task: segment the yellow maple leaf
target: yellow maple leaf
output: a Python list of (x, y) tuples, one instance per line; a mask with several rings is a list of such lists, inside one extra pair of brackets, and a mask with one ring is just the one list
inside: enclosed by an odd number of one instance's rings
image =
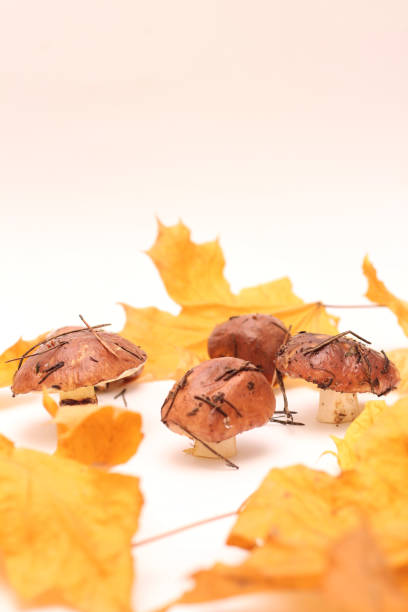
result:
[(363, 411), (347, 430), (344, 439), (335, 439), (338, 453), (338, 460), (342, 469), (357, 469), (366, 473), (373, 471), (375, 478), (368, 476), (370, 480), (385, 483), (393, 487), (394, 491), (400, 490), (403, 494), (405, 490), (405, 480), (408, 476), (408, 449), (406, 443), (408, 436), (408, 398), (403, 398), (396, 401), (393, 405), (389, 406), (382, 400), (369, 401)]
[(329, 563), (323, 579), (322, 589), (326, 605), (320, 611), (347, 612), (372, 612), (376, 610), (387, 612), (405, 612), (408, 608), (408, 601), (399, 588), (396, 576), (392, 573), (376, 540), (371, 532), (366, 527), (362, 526), (357, 529), (348, 533), (333, 545), (329, 553)]
[[(262, 571), (262, 563), (257, 558), (257, 570), (246, 563), (233, 567), (218, 563), (210, 569), (197, 572), (193, 575), (195, 586), (170, 605), (199, 603), (223, 598), (270, 591), (273, 589), (278, 597), (273, 600), (274, 605), (261, 605), (261, 609), (277, 609), (288, 612), (367, 612), (378, 610), (384, 612), (405, 612), (408, 608), (408, 598), (400, 588), (398, 574), (391, 571), (377, 542), (372, 533), (360, 525), (337, 540), (329, 548), (327, 558), (324, 564), (311, 550), (305, 549), (300, 552), (300, 559), (293, 555), (294, 572), (291, 579), (290, 567), (282, 566), (281, 576), (275, 559), (276, 575), (270, 575), (267, 570)], [(304, 575), (303, 580), (294, 580), (296, 565), (300, 563), (309, 563), (309, 575)], [(270, 551), (261, 559), (267, 568), (270, 561)], [(251, 608), (258, 608), (257, 601)]]
[(403, 393), (408, 393), (408, 348), (401, 348), (388, 351), (388, 355), (390, 359), (396, 366), (400, 374), (400, 382), (398, 386), (398, 392)]
[(24, 603), (48, 605), (58, 603), (74, 607), (85, 612), (131, 612), (130, 600), (133, 578), (133, 564), (130, 548), (131, 538), (137, 528), (142, 499), (137, 478), (109, 473), (82, 465), (71, 460), (21, 448), (16, 449), (12, 444), (1, 443), (0, 450), (0, 551), (6, 578)]
[[(354, 525), (356, 520), (355, 510), (340, 506), (333, 514), (333, 505), (343, 492), (338, 479), (324, 472), (311, 469), (301, 465), (295, 465), (284, 469), (276, 468), (271, 470), (260, 486), (244, 505), (226, 543), (248, 549), (257, 548), (260, 555), (271, 554), (268, 550), (269, 542), (278, 543), (291, 553), (294, 543), (301, 542), (305, 549), (326, 549), (328, 541)], [(260, 553), (261, 547), (264, 552)]]
[(57, 403), (49, 394), (45, 388), (43, 390), (42, 402), (44, 407), (47, 411), (52, 417), (55, 417), (58, 412), (59, 407)]
[(355, 445), (362, 435), (366, 434), (367, 430), (372, 426), (378, 416), (382, 411), (387, 409), (387, 403), (383, 400), (374, 400), (366, 403), (364, 409), (361, 413), (348, 427), (344, 438), (339, 438), (335, 436), (331, 436), (336, 445), (338, 462), (342, 470), (352, 469), (355, 465), (357, 460), (355, 452)]
[(395, 296), (388, 290), (383, 282), (379, 280), (375, 268), (366, 255), (363, 262), (363, 271), (368, 281), (368, 288), (366, 294), (365, 294), (367, 298), (375, 303), (386, 306), (397, 316), (398, 321), (404, 332), (408, 337), (408, 302), (400, 299)]
[(224, 257), (218, 241), (204, 243), (199, 245), (191, 241), (189, 229), (181, 222), (170, 228), (165, 226), (158, 219), (158, 233), (156, 241), (147, 253), (151, 258), (158, 270), (169, 295), (175, 302), (182, 306), (191, 306), (213, 304), (225, 304), (230, 302), (232, 296), (229, 285), (223, 275), (225, 263)]
[[(316, 590), (327, 580), (315, 610), (329, 610), (353, 612), (369, 609), (375, 595), (388, 605), (381, 609), (401, 612), (406, 601), (388, 580), (386, 567), (392, 568), (395, 577), (408, 573), (408, 493), (406, 485), (408, 478), (408, 398), (387, 407), (384, 402), (370, 402), (365, 415), (348, 435), (345, 458), (351, 467), (336, 477), (301, 465), (271, 470), (260, 486), (242, 507), (227, 542), (250, 550), (245, 561), (236, 567), (220, 564), (194, 575), (196, 585), (177, 602), (191, 603), (235, 595), (287, 588)], [(343, 545), (357, 555), (381, 553), (382, 559), (377, 567), (361, 562), (360, 576), (355, 567), (356, 589), (360, 589), (360, 608), (353, 606), (353, 597), (343, 597), (340, 608), (336, 607), (339, 601), (338, 590), (345, 587), (350, 575), (335, 568), (331, 574), (326, 571), (334, 559), (343, 564), (339, 547)], [(370, 529), (375, 545), (365, 535), (360, 533), (362, 523)], [(372, 580), (379, 580), (377, 589), (370, 583), (368, 575), (372, 570)], [(350, 541), (347, 534), (354, 534)]]
[(85, 405), (73, 407), (69, 406), (58, 406), (54, 400), (44, 390), (43, 395), (43, 404), (47, 411), (52, 415), (57, 426), (58, 441), (56, 454), (63, 457), (71, 458), (88, 465), (97, 464), (111, 466), (126, 462), (135, 454), (143, 436), (141, 429), (141, 414), (111, 406)]
[(337, 334), (337, 318), (328, 314), (320, 301), (306, 304), (293, 293), (290, 279), (284, 278), (244, 289), (239, 294), (233, 294), (223, 274), (225, 260), (218, 240), (197, 245), (191, 240), (189, 229), (181, 222), (174, 226), (168, 227), (159, 222), (157, 240), (148, 253), (158, 269), (168, 294), (182, 307), (179, 315), (173, 315), (155, 308), (137, 308), (124, 304), (126, 322), (121, 334), (144, 347), (149, 357), (140, 380), (177, 378), (177, 374), (208, 358), (207, 341), (214, 326), (230, 317), (254, 312), (270, 314), (279, 318), (288, 326), (292, 325), (292, 334), (302, 330), (332, 334)]
[(14, 374), (18, 366), (17, 358), (21, 357), (24, 353), (44, 339), (47, 334), (42, 334), (35, 339), (30, 341), (26, 341), (21, 338), (15, 343), (0, 355), (0, 387), (10, 386), (12, 383)]
[[(244, 506), (228, 539), (229, 543), (247, 548), (255, 547), (265, 540), (269, 546), (277, 544), (307, 546), (323, 550), (328, 542), (344, 532), (345, 527), (351, 528), (357, 512), (366, 515), (391, 563), (398, 564), (408, 563), (408, 537), (407, 522), (408, 492), (406, 486), (408, 475), (408, 398), (399, 400), (393, 406), (386, 406), (383, 401), (369, 402), (367, 412), (361, 414), (343, 445), (338, 441), (339, 453), (348, 470), (335, 477), (301, 466), (272, 470), (257, 491), (252, 495)], [(405, 530), (401, 527), (405, 522)]]

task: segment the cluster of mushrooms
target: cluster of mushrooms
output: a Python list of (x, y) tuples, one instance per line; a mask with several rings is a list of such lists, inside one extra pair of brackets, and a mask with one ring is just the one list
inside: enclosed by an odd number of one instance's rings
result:
[[(282, 376), (301, 378), (318, 386), (320, 393), (318, 421), (338, 424), (353, 420), (360, 412), (356, 393), (369, 392), (381, 396), (394, 389), (399, 381), (398, 370), (383, 351), (378, 352), (365, 346), (369, 342), (357, 336), (364, 344), (346, 336), (354, 332), (344, 332), (335, 336), (302, 332), (292, 336), (280, 320), (270, 315), (250, 314), (231, 318), (215, 327), (208, 340), (208, 352), (210, 359), (190, 370), (173, 386), (162, 407), (162, 422), (175, 432), (187, 435), (195, 441), (193, 455), (209, 457), (222, 456), (230, 466), (238, 467), (228, 459), (236, 454), (235, 435), (271, 421), (287, 424), (297, 424), (288, 408)], [(273, 388), (276, 379), (284, 396), (284, 409), (276, 413)]]
[[(229, 458), (236, 454), (235, 435), (272, 421), (284, 424), (297, 424), (288, 408), (283, 381), (284, 376), (300, 378), (317, 385), (320, 390), (318, 421), (337, 424), (353, 420), (360, 413), (356, 393), (369, 392), (381, 396), (394, 389), (399, 381), (398, 370), (383, 351), (379, 352), (367, 347), (368, 341), (349, 331), (334, 336), (301, 332), (294, 335), (274, 316), (262, 314), (249, 314), (231, 318), (215, 327), (208, 340), (208, 352), (210, 359), (189, 370), (171, 389), (161, 409), (161, 420), (171, 430), (194, 440), (193, 455), (204, 457), (220, 457), (233, 467), (237, 467)], [(132, 379), (138, 376), (146, 359), (146, 353), (139, 347), (117, 334), (106, 332), (102, 326), (91, 327), (82, 319), (86, 327), (65, 327), (57, 330), (21, 356), (12, 386), (13, 394), (41, 391), (59, 392), (61, 405), (97, 404), (95, 389), (112, 382)], [(276, 413), (273, 387), (277, 381), (284, 396), (284, 409)], [(350, 338), (350, 333), (364, 342)]]

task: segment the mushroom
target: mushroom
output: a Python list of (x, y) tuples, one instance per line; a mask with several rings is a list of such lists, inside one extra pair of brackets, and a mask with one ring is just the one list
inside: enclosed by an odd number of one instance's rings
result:
[(238, 467), (227, 458), (236, 455), (235, 436), (241, 432), (266, 424), (273, 414), (275, 407), (275, 398), (271, 387), (259, 368), (250, 362), (231, 357), (222, 357), (203, 362), (190, 370), (175, 384), (169, 393), (161, 409), (161, 421), (174, 432), (188, 436), (195, 441), (192, 455), (203, 457), (222, 457), (231, 467)]
[(263, 314), (250, 314), (246, 315), (235, 316), (215, 327), (208, 340), (208, 353), (211, 358), (227, 356), (237, 357), (251, 362), (261, 368), (268, 381), (272, 382), (275, 371), (275, 362), (279, 348), (287, 339), (289, 332), (281, 321), (271, 315)]
[(21, 358), (20, 365), (14, 376), (12, 388), (13, 395), (43, 390), (45, 388), (51, 392), (60, 392), (60, 405), (98, 404), (94, 388), (98, 384), (110, 382), (134, 375), (143, 365), (146, 360), (146, 354), (142, 349), (119, 335), (87, 327), (64, 327), (57, 330), (37, 347), (35, 352), (27, 354)]
[(302, 332), (290, 338), (288, 342), (282, 346), (277, 357), (276, 366), (281, 374), (306, 380), (315, 384), (321, 389), (317, 419), (321, 422), (338, 424), (351, 421), (361, 412), (355, 393), (369, 392), (382, 396), (394, 389), (399, 381), (399, 374), (397, 368), (388, 358), (384, 351), (378, 352), (355, 340), (345, 336), (350, 333), (364, 340), (353, 332), (347, 331), (335, 336)]

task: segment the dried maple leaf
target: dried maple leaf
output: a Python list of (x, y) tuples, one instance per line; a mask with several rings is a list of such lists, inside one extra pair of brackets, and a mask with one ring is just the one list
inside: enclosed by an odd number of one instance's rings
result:
[(367, 298), (375, 303), (386, 306), (397, 316), (398, 321), (404, 332), (408, 337), (408, 302), (400, 299), (393, 295), (386, 287), (383, 282), (378, 279), (376, 271), (374, 267), (366, 255), (363, 262), (363, 271), (368, 281), (368, 288), (366, 294), (365, 294)]
[[(347, 533), (330, 547), (325, 565), (318, 563), (318, 567), (311, 551), (303, 551), (302, 556), (310, 561), (310, 576), (318, 568), (323, 577), (319, 580), (315, 579), (294, 584), (287, 580), (282, 580), (277, 574), (274, 579), (266, 574), (262, 575), (245, 565), (233, 567), (218, 563), (212, 569), (197, 572), (194, 576), (194, 587), (171, 605), (180, 604), (197, 603), (234, 596), (239, 596), (271, 590), (275, 587), (275, 591), (279, 598), (274, 600), (279, 606), (273, 608), (290, 612), (370, 612), (403, 612), (408, 609), (408, 597), (404, 596), (399, 587), (396, 574), (390, 570), (374, 537), (363, 525)], [(287, 569), (282, 568), (284, 575), (288, 574)], [(295, 557), (292, 562), (298, 562)]]
[(158, 269), (168, 294), (182, 307), (179, 315), (173, 315), (155, 308), (137, 308), (124, 304), (126, 323), (121, 333), (127, 338), (143, 346), (150, 357), (139, 380), (147, 380), (175, 378), (187, 369), (208, 358), (207, 339), (215, 325), (233, 316), (253, 312), (271, 314), (282, 320), (287, 326), (292, 325), (292, 333), (303, 330), (332, 334), (337, 333), (337, 319), (328, 314), (320, 302), (306, 304), (293, 293), (290, 280), (285, 278), (244, 289), (237, 295), (232, 293), (223, 273), (225, 261), (218, 241), (196, 244), (191, 240), (189, 230), (182, 222), (168, 228), (159, 222), (158, 235), (155, 243), (148, 253)]
[(0, 444), (0, 549), (6, 577), (24, 603), (63, 604), (88, 612), (131, 612), (130, 600), (133, 577), (133, 565), (130, 549), (131, 538), (137, 528), (142, 499), (137, 478), (107, 472), (87, 467), (71, 460), (21, 448), (16, 449), (6, 438)]
[[(408, 571), (408, 493), (406, 485), (408, 477), (408, 398), (387, 407), (384, 402), (369, 402), (366, 414), (361, 416), (343, 444), (337, 444), (348, 469), (336, 477), (300, 465), (281, 469), (272, 469), (259, 487), (243, 506), (228, 539), (228, 543), (251, 550), (243, 564), (233, 567), (221, 564), (195, 575), (195, 587), (177, 602), (190, 603), (234, 595), (286, 588), (305, 589), (318, 589), (327, 575), (326, 590), (329, 600), (323, 598), (316, 609), (350, 612), (369, 610), (375, 594), (386, 603), (381, 609), (400, 612), (401, 597), (391, 584), (385, 567), (389, 565), (396, 577)], [(359, 574), (355, 571), (356, 580), (355, 589), (361, 582), (361, 608), (352, 606), (352, 599), (344, 597), (338, 609), (337, 589), (345, 588), (349, 575), (342, 582), (335, 569), (327, 574), (327, 569), (334, 560), (342, 565), (337, 541), (355, 531), (358, 535), (349, 542), (343, 539), (343, 544), (364, 557)], [(371, 564), (366, 555), (376, 554), (364, 535), (358, 534), (362, 522), (369, 527), (384, 560)], [(380, 583), (377, 590), (369, 584), (370, 571)]]
[(329, 554), (329, 565), (324, 576), (322, 589), (326, 602), (326, 607), (321, 609), (336, 612), (372, 612), (376, 610), (383, 612), (405, 612), (408, 608), (408, 599), (401, 593), (395, 577), (386, 563), (384, 556), (372, 534), (363, 526), (346, 535), (334, 544)]
[[(408, 438), (408, 397), (396, 401), (393, 405), (389, 406), (383, 401), (379, 400), (368, 402), (363, 412), (347, 431), (344, 440), (335, 440), (338, 453), (338, 459), (342, 468), (358, 470), (377, 488), (376, 496), (381, 487), (387, 495), (387, 488), (392, 489), (393, 494), (392, 505), (402, 501), (406, 501), (406, 480), (408, 476), (408, 448), (406, 442)], [(383, 503), (378, 498), (376, 502)]]
[[(244, 505), (226, 543), (248, 549), (256, 549), (258, 555), (275, 555), (274, 544), (280, 544), (279, 557), (284, 552), (292, 555), (294, 545), (302, 543), (303, 550), (326, 550), (328, 541), (354, 526), (356, 519), (355, 511), (347, 505), (343, 506), (340, 500), (344, 490), (338, 479), (327, 474), (301, 465), (297, 465), (282, 469), (277, 468), (270, 471), (260, 486)], [(338, 505), (334, 513), (334, 504)]]
[(408, 399), (403, 399), (388, 407), (381, 401), (369, 402), (367, 410), (350, 428), (350, 433), (344, 443), (337, 442), (341, 459), (347, 470), (335, 478), (323, 473), (300, 466), (271, 471), (262, 484), (244, 506), (229, 537), (228, 542), (249, 548), (266, 539), (271, 543), (271, 534), (277, 532), (272, 541), (287, 543), (296, 538), (298, 543), (309, 543), (313, 537), (313, 547), (324, 546), (324, 540), (330, 540), (332, 535), (340, 535), (346, 526), (351, 527), (355, 511), (364, 513), (371, 522), (373, 529), (389, 559), (396, 564), (408, 563), (408, 529), (402, 530), (402, 525), (407, 523), (408, 492), (406, 486), (408, 475)]
[(344, 438), (339, 438), (335, 436), (331, 436), (336, 445), (338, 463), (342, 470), (345, 470), (354, 468), (358, 459), (355, 453), (355, 446), (361, 436), (366, 434), (367, 430), (371, 427), (380, 413), (387, 409), (387, 403), (383, 400), (374, 400), (366, 403), (363, 411), (348, 427)]
[(223, 271), (225, 264), (223, 253), (218, 241), (204, 243), (199, 245), (191, 241), (189, 229), (181, 222), (172, 227), (167, 227), (158, 220), (158, 235), (155, 243), (147, 253), (151, 258), (158, 270), (169, 295), (175, 302), (182, 306), (192, 306), (214, 304), (227, 304), (231, 301), (232, 297), (229, 285), (223, 275)]
[(40, 342), (45, 338), (46, 334), (42, 334), (34, 340), (30, 341), (26, 341), (21, 338), (14, 344), (3, 352), (0, 356), (0, 387), (10, 386), (12, 383), (13, 377), (18, 365), (18, 361), (15, 360), (20, 357), (33, 346)]
[(82, 406), (60, 406), (44, 391), (43, 398), (43, 404), (47, 411), (52, 415), (57, 426), (58, 443), (56, 454), (63, 457), (71, 458), (88, 465), (97, 464), (111, 466), (126, 462), (135, 454), (143, 436), (141, 429), (141, 414), (111, 406), (86, 405)]

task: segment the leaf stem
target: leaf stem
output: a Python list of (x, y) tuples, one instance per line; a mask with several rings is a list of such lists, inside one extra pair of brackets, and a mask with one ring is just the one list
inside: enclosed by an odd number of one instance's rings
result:
[(142, 546), (177, 534), (190, 529), (212, 522), (237, 515), (239, 511), (233, 511), (224, 514), (194, 522), (168, 531), (163, 533), (140, 540), (131, 544), (133, 548)]
[(351, 308), (349, 309), (356, 308), (354, 309), (363, 308), (382, 308), (386, 307), (385, 305), (377, 304), (372, 304), (352, 305), (337, 305), (327, 304), (323, 304), (321, 305), (325, 308), (340, 308), (344, 309)]

